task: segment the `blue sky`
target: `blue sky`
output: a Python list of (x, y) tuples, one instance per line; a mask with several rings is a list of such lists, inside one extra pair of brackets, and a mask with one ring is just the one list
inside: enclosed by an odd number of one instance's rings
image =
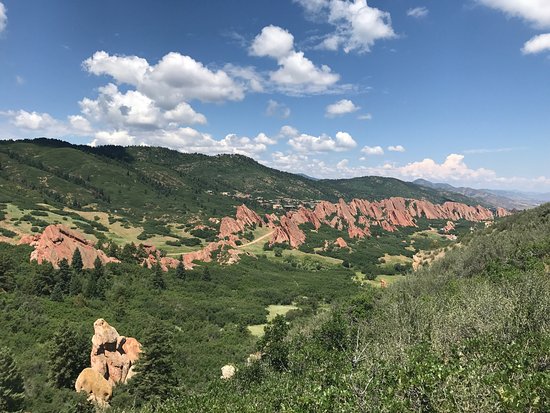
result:
[(51, 136), (77, 143), (161, 145), (186, 152), (221, 153), (243, 153), (275, 168), (328, 178), (374, 175), (394, 176), (406, 180), (421, 178), (458, 185), (550, 191), (550, 0), (398, 0), (390, 1), (340, 0), (154, 1), (132, 0), (0, 0), (0, 139)]

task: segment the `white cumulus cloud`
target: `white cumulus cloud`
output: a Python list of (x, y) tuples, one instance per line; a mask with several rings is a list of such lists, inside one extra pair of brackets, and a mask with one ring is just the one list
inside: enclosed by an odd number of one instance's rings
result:
[(380, 146), (376, 146), (370, 147), (372, 146), (364, 146), (360, 151), (368, 155), (383, 155), (384, 153), (384, 151), (382, 147)]
[(331, 68), (326, 65), (317, 66), (301, 52), (294, 49), (294, 37), (286, 30), (277, 26), (270, 25), (263, 28), (260, 34), (256, 36), (249, 50), (251, 55), (262, 57), (270, 57), (276, 60), (279, 66), (278, 70), (270, 72), (269, 78), (276, 88), (284, 92), (292, 94), (309, 94), (326, 92), (339, 81), (340, 76), (332, 72)]
[(401, 145), (394, 145), (396, 146), (390, 145), (387, 149), (392, 152), (405, 152), (405, 148)]
[(546, 51), (550, 51), (550, 33), (545, 33), (547, 34), (542, 34), (535, 36), (525, 43), (521, 51), (525, 54), (537, 54)]
[(350, 150), (357, 146), (357, 143), (349, 133), (341, 131), (335, 134), (335, 139), (327, 135), (315, 136), (304, 134), (297, 134), (288, 140), (288, 144), (299, 153), (340, 152)]
[(351, 100), (343, 99), (339, 101), (329, 105), (326, 108), (325, 117), (334, 117), (341, 116), (347, 114), (352, 113), (360, 109), (359, 107), (354, 104)]
[(547, 0), (477, 0), (479, 3), (502, 12), (509, 16), (521, 18), (531, 23), (540, 28), (550, 27), (550, 2)]
[(392, 27), (390, 13), (369, 6), (366, 0), (294, 0), (299, 4), (311, 15), (317, 19), (328, 23), (335, 27), (335, 31), (326, 35), (319, 47), (330, 50), (337, 50), (341, 48), (347, 53), (352, 51), (363, 52), (369, 52), (376, 41), (397, 37)]

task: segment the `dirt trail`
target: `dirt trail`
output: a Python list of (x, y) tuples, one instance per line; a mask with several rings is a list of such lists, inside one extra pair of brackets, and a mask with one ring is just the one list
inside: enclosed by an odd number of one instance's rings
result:
[(274, 231), (272, 231), (268, 233), (246, 244), (244, 244), (236, 247), (238, 248), (242, 248), (256, 243), (272, 235)]
[[(274, 231), (272, 231), (248, 243), (237, 246), (238, 249), (257, 243), (272, 235)], [(189, 251), (185, 251), (187, 252), (182, 252), (168, 253), (165, 255), (170, 256), (177, 256), (191, 252)]]

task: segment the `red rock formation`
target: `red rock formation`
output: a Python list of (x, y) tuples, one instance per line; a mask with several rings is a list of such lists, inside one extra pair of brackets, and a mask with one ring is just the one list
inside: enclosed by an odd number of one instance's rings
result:
[(455, 225), (453, 221), (448, 221), (443, 229), (443, 231), (446, 233), (448, 233), (454, 230), (455, 229)]
[(348, 246), (348, 245), (344, 239), (340, 237), (338, 237), (334, 242), (334, 244), (338, 246), (340, 248), (347, 248)]
[(263, 225), (263, 221), (257, 213), (251, 210), (244, 204), (237, 208), (236, 217), (237, 221), (241, 223), (245, 226), (252, 226), (255, 224), (259, 226)]
[(104, 319), (99, 319), (94, 322), (94, 336), (92, 337), (91, 368), (96, 371), (108, 380), (111, 385), (127, 382), (128, 375), (139, 355), (141, 351), (141, 346), (137, 339), (120, 336), (114, 327), (110, 326)]
[(217, 241), (209, 244), (201, 250), (188, 253), (183, 255), (184, 267), (191, 270), (195, 265), (192, 261), (211, 262), (212, 260), (212, 253), (218, 249), (222, 249), (224, 253), (219, 257), (221, 263), (230, 264), (237, 262), (239, 258), (239, 256), (245, 252), (235, 248), (236, 246), (233, 241)]
[(51, 263), (55, 268), (59, 268), (59, 262), (65, 259), (70, 263), (77, 247), (82, 255), (83, 267), (89, 269), (94, 267), (94, 262), (98, 257), (103, 264), (114, 262), (120, 262), (116, 258), (108, 257), (103, 251), (96, 249), (94, 243), (86, 239), (83, 234), (68, 228), (62, 225), (48, 225), (42, 234), (22, 237), (18, 244), (28, 244), (34, 247), (34, 251), (31, 253), (30, 260), (35, 260), (40, 264), (47, 261)]
[(276, 228), (272, 236), (270, 243), (272, 245), (276, 243), (288, 243), (292, 248), (296, 248), (305, 242), (306, 237), (304, 233), (298, 226), (294, 221), (286, 216), (283, 216), (280, 221), (280, 226)]
[(497, 218), (498, 217), (503, 217), (511, 215), (511, 213), (505, 209), (501, 207), (498, 207), (496, 211)]
[(233, 218), (229, 217), (225, 217), (221, 219), (219, 239), (222, 239), (238, 232), (243, 231), (245, 227), (243, 223)]

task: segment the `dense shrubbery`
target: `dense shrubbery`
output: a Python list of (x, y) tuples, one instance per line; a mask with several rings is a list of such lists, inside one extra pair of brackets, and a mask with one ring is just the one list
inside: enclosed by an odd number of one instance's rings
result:
[[(327, 313), (321, 313), (312, 320), (304, 320), (286, 332), (284, 321), (276, 319), (268, 329), (269, 336), (257, 344), (266, 355), (264, 360), (251, 366), (239, 365), (236, 379), (227, 382), (213, 381), (208, 391), (201, 393), (180, 392), (179, 396), (151, 409), (143, 408), (139, 412), (229, 412), (307, 411), (312, 412), (491, 412), (546, 412), (550, 401), (550, 366), (548, 355), (550, 344), (550, 204), (504, 220), (474, 237), (466, 247), (450, 252), (430, 268), (421, 271), (385, 290), (370, 289)], [(274, 348), (271, 336), (278, 338)]]
[[(59, 271), (48, 265), (38, 265), (28, 261), (32, 247), (0, 243), (0, 345), (10, 349), (27, 386), (25, 409), (35, 412), (77, 412), (83, 401), (67, 388), (74, 384), (75, 372), (82, 367), (82, 356), (88, 364), (93, 322), (98, 318), (105, 318), (122, 334), (145, 341), (145, 330), (159, 324), (171, 334), (174, 353), (169, 356), (180, 383), (190, 390), (203, 389), (211, 379), (219, 377), (219, 369), (225, 364), (242, 360), (253, 350), (255, 340), (247, 330), (246, 325), (265, 323), (266, 305), (298, 302), (305, 314), (313, 314), (316, 302), (331, 302), (358, 291), (351, 279), (352, 274), (345, 270), (322, 270), (313, 272), (260, 258), (243, 257), (241, 264), (225, 267), (216, 265), (200, 266), (193, 270), (173, 270), (163, 273), (142, 268), (135, 257), (143, 254), (142, 247), (130, 244), (122, 248), (107, 244), (105, 248), (123, 262), (84, 271), (78, 252), (70, 262), (61, 262)], [(134, 400), (128, 389), (120, 388), (115, 394), (116, 406), (125, 405), (125, 400)]]

